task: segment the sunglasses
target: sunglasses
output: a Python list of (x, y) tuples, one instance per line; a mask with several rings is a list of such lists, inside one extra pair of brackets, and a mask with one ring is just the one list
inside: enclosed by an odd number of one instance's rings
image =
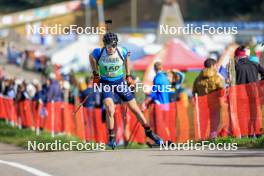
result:
[(107, 44), (106, 47), (107, 48), (116, 48), (117, 46), (117, 44), (115, 43), (111, 44)]

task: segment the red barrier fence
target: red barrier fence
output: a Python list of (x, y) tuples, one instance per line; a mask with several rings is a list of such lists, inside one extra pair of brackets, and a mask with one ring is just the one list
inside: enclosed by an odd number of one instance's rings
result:
[[(170, 140), (174, 142), (183, 142), (191, 139), (196, 140), (204, 140), (217, 137), (221, 137), (232, 136), (237, 137), (262, 134), (264, 95), (264, 81), (261, 82), (235, 86), (209, 94), (210, 95), (196, 97), (189, 101), (182, 98), (179, 101), (164, 105), (151, 105), (145, 113), (145, 115), (154, 131), (165, 140)], [(73, 113), (75, 106), (64, 102), (56, 102), (48, 103), (45, 108), (44, 105), (28, 100), (26, 100), (17, 104), (12, 100), (4, 97), (0, 97), (0, 119), (5, 119), (15, 125), (19, 125), (37, 130), (41, 128), (52, 133), (64, 133), (67, 135), (77, 135), (81, 140), (100, 142), (107, 142), (107, 131), (105, 122), (103, 122), (101, 109), (92, 109), (81, 107), (75, 116)], [(126, 142), (131, 142), (144, 143), (146, 139), (144, 134), (144, 130), (129, 109), (125, 105), (116, 105), (115, 120), (115, 127), (117, 142), (119, 144)]]

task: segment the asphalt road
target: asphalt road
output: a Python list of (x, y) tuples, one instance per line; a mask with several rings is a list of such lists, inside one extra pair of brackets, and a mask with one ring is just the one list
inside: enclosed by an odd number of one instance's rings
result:
[(31, 152), (12, 146), (5, 144), (0, 144), (0, 175), (7, 176), (30, 176), (34, 175), (47, 176), (128, 176), (179, 176), (219, 176), (264, 176), (264, 150), (243, 150), (223, 152), (224, 151), (160, 151), (157, 149), (136, 149), (108, 151), (78, 152)]

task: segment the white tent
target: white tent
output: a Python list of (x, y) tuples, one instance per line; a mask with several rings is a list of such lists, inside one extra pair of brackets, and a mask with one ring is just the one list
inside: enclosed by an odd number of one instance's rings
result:
[(85, 38), (81, 38), (56, 52), (51, 56), (51, 60), (52, 64), (57, 64), (62, 66), (61, 72), (66, 74), (70, 72), (71, 70), (76, 71), (91, 71), (91, 69), (89, 61), (89, 55), (92, 50), (99, 46), (95, 43), (99, 43), (91, 40), (94, 40), (89, 38), (83, 37)]

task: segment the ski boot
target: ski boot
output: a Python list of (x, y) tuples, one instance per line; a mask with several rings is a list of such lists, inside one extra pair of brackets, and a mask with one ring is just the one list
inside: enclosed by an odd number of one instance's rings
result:
[(156, 145), (160, 145), (164, 143), (162, 139), (163, 138), (161, 138), (153, 132), (150, 128), (151, 127), (147, 127), (146, 129), (145, 127), (145, 135), (149, 138), (154, 141)]
[(117, 145), (116, 142), (115, 137), (116, 136), (112, 134), (112, 135), (109, 136), (108, 144), (107, 145), (111, 148), (112, 148), (113, 151)]

